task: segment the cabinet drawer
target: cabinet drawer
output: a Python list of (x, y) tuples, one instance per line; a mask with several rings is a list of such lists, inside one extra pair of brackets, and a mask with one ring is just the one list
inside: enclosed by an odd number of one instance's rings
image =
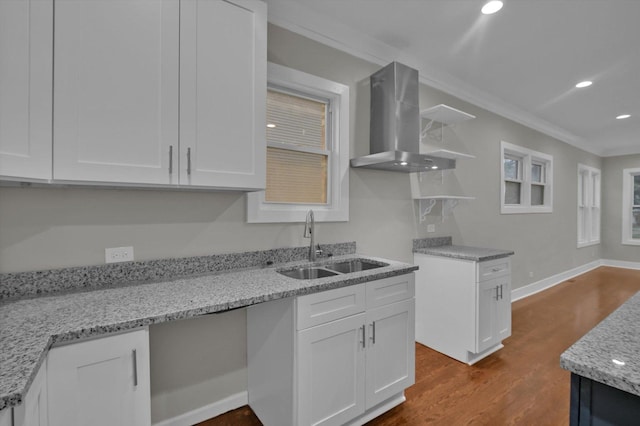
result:
[(377, 280), (366, 283), (367, 308), (373, 308), (415, 297), (415, 278), (413, 273)]
[(365, 288), (365, 283), (303, 296), (297, 297), (297, 329), (300, 330), (342, 318), (359, 313), (364, 312), (366, 307)]
[(480, 262), (478, 265), (478, 274), (477, 281), (480, 282), (510, 274), (510, 258), (508, 257), (487, 261)]

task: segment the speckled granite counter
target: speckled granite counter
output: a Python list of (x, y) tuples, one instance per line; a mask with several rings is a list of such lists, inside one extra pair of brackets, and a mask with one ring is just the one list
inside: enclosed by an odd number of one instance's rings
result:
[(563, 353), (560, 358), (561, 367), (576, 374), (624, 391), (640, 396), (640, 292), (636, 294)]
[(299, 280), (282, 276), (277, 270), (309, 262), (301, 261), (265, 267), (258, 267), (173, 279), (167, 279), (132, 285), (9, 301), (0, 304), (0, 410), (19, 404), (28, 389), (50, 346), (57, 342), (68, 341), (211, 313), (221, 312), (275, 299), (311, 293), (409, 273), (417, 269), (414, 265), (372, 257), (350, 254), (332, 258), (323, 262), (359, 257), (390, 264), (377, 269), (311, 280)]
[(437, 256), (447, 257), (478, 262), (497, 259), (509, 256), (515, 253), (509, 250), (505, 250), (455, 245), (451, 245), (451, 237), (440, 237), (438, 238), (432, 238), (418, 239), (414, 240), (413, 251), (415, 253)]

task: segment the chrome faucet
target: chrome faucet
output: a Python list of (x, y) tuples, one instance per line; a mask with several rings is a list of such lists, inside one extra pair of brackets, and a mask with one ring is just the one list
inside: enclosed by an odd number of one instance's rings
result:
[(313, 210), (309, 210), (306, 217), (305, 226), (303, 236), (305, 238), (310, 238), (310, 244), (309, 249), (308, 260), (312, 262), (316, 260), (315, 237), (315, 231), (314, 227), (315, 223)]

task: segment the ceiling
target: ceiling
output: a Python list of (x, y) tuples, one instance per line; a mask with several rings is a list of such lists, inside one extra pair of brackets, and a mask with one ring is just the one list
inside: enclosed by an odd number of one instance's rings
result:
[[(396, 60), (418, 69), (424, 83), (593, 153), (606, 156), (640, 153), (640, 0), (504, 0), (504, 9), (493, 15), (481, 15), (483, 0), (267, 0), (270, 22), (381, 65)], [(574, 87), (581, 80), (593, 80), (593, 85), (582, 90)], [(631, 114), (631, 118), (616, 120), (620, 114)]]

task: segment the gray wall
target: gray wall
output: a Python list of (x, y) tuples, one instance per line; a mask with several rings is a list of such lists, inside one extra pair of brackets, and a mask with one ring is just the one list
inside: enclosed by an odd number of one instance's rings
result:
[(603, 258), (623, 261), (636, 262), (640, 262), (640, 246), (622, 245), (622, 197), (623, 169), (628, 168), (640, 168), (640, 154), (634, 155), (603, 158), (602, 195), (602, 210), (603, 216), (602, 220), (603, 236), (602, 242)]
[[(350, 223), (322, 223), (317, 227), (318, 243), (356, 240), (359, 253), (412, 262), (411, 241), (415, 237), (453, 235), (454, 243), (516, 250), (513, 260), (513, 285), (517, 288), (600, 258), (600, 246), (576, 249), (577, 162), (602, 168), (602, 159), (429, 88), (421, 87), (421, 108), (443, 103), (476, 115), (476, 119), (446, 130), (441, 145), (469, 152), (478, 158), (471, 160), (460, 160), (455, 171), (425, 174), (421, 183), (416, 176), (378, 171), (351, 169), (350, 174)], [(304, 245), (302, 224), (245, 224), (245, 196), (238, 193), (224, 193), (96, 189), (0, 188), (0, 272), (14, 272), (104, 263), (104, 247), (134, 246), (136, 260), (187, 256)], [(227, 314), (151, 327), (152, 401), (154, 422), (171, 417), (204, 404), (203, 394), (214, 400), (246, 389), (246, 355), (244, 310)], [(368, 154), (369, 75), (380, 67), (275, 27), (269, 27), (269, 56), (270, 61), (343, 83), (351, 86), (351, 156)], [(552, 214), (501, 215), (499, 205), (500, 167), (499, 148), (502, 140), (554, 155), (554, 210)], [(436, 233), (426, 234), (426, 224), (418, 224), (416, 204), (411, 199), (412, 188), (428, 193), (453, 192), (477, 197), (472, 201), (463, 201), (445, 221), (431, 214), (426, 222), (436, 224)]]

